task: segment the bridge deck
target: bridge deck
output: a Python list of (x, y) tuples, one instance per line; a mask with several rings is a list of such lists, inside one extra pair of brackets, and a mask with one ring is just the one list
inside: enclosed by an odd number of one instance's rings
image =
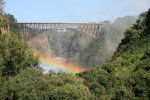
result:
[(103, 23), (55, 23), (39, 22), (18, 22), (19, 26), (20, 26), (21, 30), (23, 30), (24, 33), (29, 32), (29, 30), (33, 29), (34, 30), (42, 30), (42, 31), (46, 29), (55, 28), (70, 28), (75, 29), (77, 30), (88, 34), (95, 38), (101, 34), (101, 25), (102, 27)]

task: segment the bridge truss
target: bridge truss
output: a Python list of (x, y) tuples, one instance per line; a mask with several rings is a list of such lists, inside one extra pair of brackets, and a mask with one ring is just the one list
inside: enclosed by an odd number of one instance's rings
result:
[(23, 33), (23, 34), (30, 33), (32, 30), (32, 33), (35, 29), (36, 33), (38, 30), (38, 32), (42, 32), (47, 30), (50, 29), (54, 29), (52, 28), (56, 29), (67, 28), (75, 29), (82, 32), (87, 34), (95, 38), (101, 34), (102, 33), (101, 26), (102, 28), (102, 23), (28, 23), (22, 22), (24, 23), (18, 23)]

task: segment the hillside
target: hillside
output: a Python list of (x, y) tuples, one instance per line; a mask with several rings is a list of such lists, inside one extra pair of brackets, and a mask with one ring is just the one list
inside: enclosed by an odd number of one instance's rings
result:
[(131, 27), (125, 31), (125, 36), (122, 40), (114, 54), (109, 63), (93, 69), (88, 70), (82, 73), (76, 74), (79, 76), (85, 79), (85, 85), (88, 86), (91, 92), (94, 96), (96, 100), (121, 100), (142, 100), (140, 99), (149, 100), (150, 98), (150, 48), (150, 8), (149, 11), (141, 14), (135, 24)]

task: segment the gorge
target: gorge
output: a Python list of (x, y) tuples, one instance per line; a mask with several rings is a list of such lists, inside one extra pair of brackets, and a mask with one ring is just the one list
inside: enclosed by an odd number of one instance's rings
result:
[(101, 30), (102, 30), (102, 34), (96, 38), (94, 38), (91, 36), (80, 31), (70, 28), (61, 28), (63, 29), (55, 28), (51, 28), (45, 31), (39, 32), (37, 35), (36, 31), (32, 30), (31, 32), (25, 34), (23, 37), (27, 44), (33, 48), (38, 55), (40, 59), (40, 66), (46, 71), (50, 70), (51, 69), (57, 72), (69, 72), (74, 73), (83, 71), (91, 67), (95, 67), (99, 65), (105, 64), (113, 54), (121, 40), (124, 36), (123, 37), (123, 32), (128, 28), (135, 22), (137, 18), (132, 16), (127, 16), (125, 17), (119, 18), (114, 21), (115, 22), (108, 21), (104, 21), (105, 24), (103, 26)]

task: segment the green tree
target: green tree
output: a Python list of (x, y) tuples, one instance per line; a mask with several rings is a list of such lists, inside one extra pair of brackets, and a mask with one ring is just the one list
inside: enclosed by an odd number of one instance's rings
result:
[(150, 98), (150, 83), (149, 85), (150, 81), (150, 71), (146, 71), (142, 69), (138, 69), (140, 70), (135, 71), (131, 76), (129, 79), (128, 83), (129, 89), (131, 89), (132, 92), (134, 96), (134, 98), (144, 99), (145, 100), (149, 100)]
[[(26, 99), (33, 100), (67, 100), (65, 99), (72, 100), (87, 100), (89, 99), (91, 95), (88, 88), (83, 84), (83, 80), (82, 79), (71, 74), (60, 75), (56, 74), (55, 76), (51, 76), (44, 74), (43, 74), (41, 70), (36, 68), (27, 68), (14, 77), (10, 77), (9, 80), (0, 80), (0, 99), (9, 100), (28, 100)], [(1, 85), (2, 84), (4, 85)]]
[(78, 85), (66, 84), (66, 85), (59, 87), (55, 88), (54, 90), (50, 91), (50, 99), (55, 100), (88, 100), (90, 95), (89, 90), (88, 92), (88, 88), (83, 85)]
[(12, 76), (17, 74), (22, 70), (28, 67), (37, 67), (38, 65), (38, 59), (33, 54), (33, 52), (23, 40), (21, 40), (18, 38), (19, 34), (19, 29), (16, 23), (16, 21), (14, 17), (12, 15), (8, 14), (0, 14), (0, 27), (1, 31), (0, 38), (0, 76)]
[(5, 35), (0, 35), (0, 72), (2, 76), (10, 76), (18, 74), (20, 71), (21, 70), (22, 70), (28, 67), (37, 67), (38, 63), (38, 59), (32, 54), (32, 50), (28, 47), (26, 43), (21, 40), (18, 39), (14, 36), (12, 36), (8, 34), (3, 34)]

